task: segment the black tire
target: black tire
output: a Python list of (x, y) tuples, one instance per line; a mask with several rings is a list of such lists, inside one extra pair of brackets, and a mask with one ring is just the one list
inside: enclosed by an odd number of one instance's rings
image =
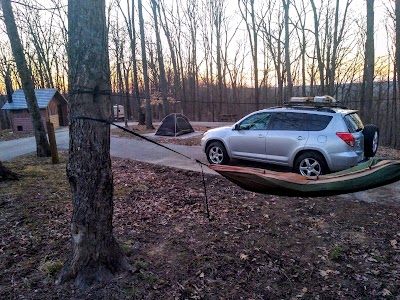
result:
[(209, 144), (206, 150), (207, 160), (208, 160), (210, 164), (226, 164), (228, 163), (230, 159), (227, 152), (225, 147), (222, 142), (216, 141)]
[(323, 156), (319, 153), (311, 151), (308, 151), (301, 154), (296, 160), (294, 166), (294, 170), (295, 172), (307, 177), (313, 176), (317, 176), (329, 173), (329, 169), (325, 160)]
[(372, 124), (366, 124), (363, 130), (364, 140), (364, 154), (366, 158), (370, 158), (375, 156), (378, 149), (379, 141), (379, 130), (377, 126)]

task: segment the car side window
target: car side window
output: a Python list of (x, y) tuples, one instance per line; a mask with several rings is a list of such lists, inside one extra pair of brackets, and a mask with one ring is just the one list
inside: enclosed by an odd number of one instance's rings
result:
[(274, 114), (274, 116), (273, 121), (271, 126), (271, 130), (297, 131), (302, 131), (306, 130), (305, 126), (305, 114), (299, 113), (294, 113), (278, 112)]
[(312, 114), (308, 114), (307, 117), (307, 129), (310, 131), (320, 131), (325, 129), (333, 118), (332, 116), (322, 115)]
[(271, 113), (267, 112), (262, 112), (264, 113), (260, 113), (252, 115), (247, 118), (240, 123), (239, 126), (240, 130), (266, 130), (268, 127), (269, 122), (271, 115)]

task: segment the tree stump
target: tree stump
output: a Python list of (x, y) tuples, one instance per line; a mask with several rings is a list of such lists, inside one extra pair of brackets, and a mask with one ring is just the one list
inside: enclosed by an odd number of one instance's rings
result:
[(17, 174), (11, 171), (3, 165), (1, 161), (0, 162), (0, 181), (11, 180), (17, 180), (19, 179)]

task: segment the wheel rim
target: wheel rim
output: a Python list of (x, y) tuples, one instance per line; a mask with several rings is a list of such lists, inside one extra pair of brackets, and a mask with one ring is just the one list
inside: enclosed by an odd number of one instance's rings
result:
[(209, 157), (210, 161), (214, 164), (221, 164), (223, 160), (223, 152), (221, 148), (216, 146), (213, 146), (209, 151)]
[(377, 150), (378, 146), (378, 132), (375, 132), (373, 139), (372, 146), (373, 152), (374, 154)]
[(312, 158), (305, 158), (305, 159), (301, 161), (299, 169), (301, 175), (309, 177), (313, 176), (317, 176), (321, 174), (321, 167), (320, 163), (316, 160)]

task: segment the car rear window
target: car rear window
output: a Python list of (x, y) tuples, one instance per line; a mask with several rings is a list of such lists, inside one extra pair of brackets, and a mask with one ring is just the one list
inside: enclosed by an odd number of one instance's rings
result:
[(313, 114), (309, 114), (308, 116), (307, 114), (307, 129), (310, 131), (320, 131), (325, 129), (333, 118), (332, 116), (322, 115)]
[(360, 118), (357, 113), (351, 113), (344, 116), (344, 120), (347, 126), (350, 133), (358, 132), (362, 130), (364, 127), (364, 126)]

